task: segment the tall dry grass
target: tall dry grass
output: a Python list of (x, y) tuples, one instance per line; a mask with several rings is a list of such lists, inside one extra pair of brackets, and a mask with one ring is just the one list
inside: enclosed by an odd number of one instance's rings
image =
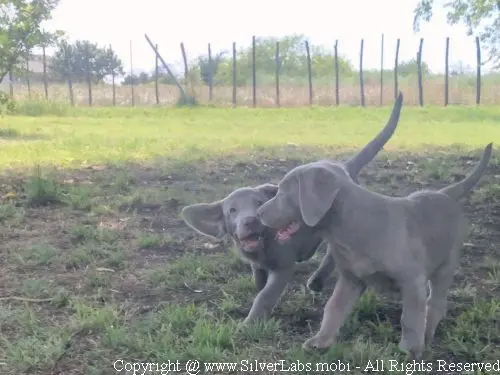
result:
[[(450, 77), (449, 86), (449, 104), (474, 105), (476, 100), (475, 77)], [(282, 107), (294, 107), (307, 106), (309, 102), (309, 93), (307, 85), (294, 85), (283, 83), (280, 88), (280, 103)], [(423, 85), (424, 97), (424, 105), (436, 105), (440, 106), (444, 104), (444, 77), (434, 77), (425, 80)], [(360, 85), (354, 80), (340, 83), (339, 90), (340, 105), (360, 105)], [(481, 104), (487, 105), (500, 104), (500, 79), (482, 79)], [(313, 84), (313, 104), (326, 106), (335, 104), (334, 81), (329, 84)], [(30, 92), (26, 84), (14, 84), (14, 98), (18, 100), (37, 100), (45, 98), (43, 84), (31, 84)], [(135, 105), (144, 105), (148, 106), (156, 104), (155, 85), (152, 83), (134, 86), (134, 97)], [(271, 84), (261, 85), (257, 84), (257, 107), (276, 107), (276, 86)], [(113, 104), (112, 97), (112, 86), (106, 84), (92, 85), (92, 101), (95, 106), (109, 106)], [(403, 91), (406, 105), (419, 105), (418, 86), (415, 77), (409, 79), (402, 79), (399, 83), (399, 89)], [(171, 106), (175, 105), (179, 97), (178, 89), (174, 85), (159, 84), (159, 100), (161, 105)], [(232, 105), (232, 86), (214, 86), (212, 104), (223, 107)], [(364, 84), (365, 105), (372, 106), (380, 104), (380, 83), (370, 80)], [(69, 90), (66, 84), (48, 84), (48, 97), (52, 101), (69, 103)], [(132, 90), (130, 86), (116, 86), (116, 106), (132, 106)], [(86, 84), (73, 84), (75, 104), (79, 106), (88, 106), (88, 88)], [(237, 106), (252, 106), (252, 86), (237, 87)], [(195, 95), (200, 104), (210, 104), (207, 86), (198, 84), (188, 88), (188, 91)], [(383, 104), (388, 105), (392, 103), (394, 96), (394, 81), (385, 81), (383, 92)], [(9, 91), (8, 85), (0, 85), (0, 89)]]

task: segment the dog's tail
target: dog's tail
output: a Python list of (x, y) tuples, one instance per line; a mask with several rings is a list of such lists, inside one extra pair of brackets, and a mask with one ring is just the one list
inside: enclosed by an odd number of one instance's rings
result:
[(445, 194), (452, 198), (457, 200), (466, 195), (476, 184), (479, 180), (483, 174), (486, 168), (491, 157), (492, 151), (492, 143), (489, 143), (484, 150), (482, 158), (479, 164), (473, 169), (471, 173), (462, 180), (457, 182), (442, 189), (438, 191)]
[(373, 159), (391, 137), (397, 127), (403, 102), (403, 94), (400, 92), (394, 104), (391, 115), (385, 127), (359, 152), (347, 161), (345, 164), (346, 169), (350, 177), (357, 182), (357, 177), (362, 168)]

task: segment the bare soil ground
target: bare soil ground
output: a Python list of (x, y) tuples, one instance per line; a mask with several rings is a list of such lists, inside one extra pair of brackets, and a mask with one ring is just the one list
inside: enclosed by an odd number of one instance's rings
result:
[[(249, 268), (234, 256), (229, 242), (217, 243), (199, 235), (187, 227), (179, 217), (179, 210), (187, 204), (216, 200), (239, 186), (279, 180), (288, 170), (299, 164), (298, 160), (271, 160), (263, 154), (249, 156), (248, 161), (208, 160), (191, 166), (178, 161), (159, 160), (148, 165), (107, 166), (95, 165), (83, 170), (60, 170), (38, 176), (19, 172), (1, 176), (0, 184), (0, 364), (2, 374), (114, 374), (126, 362), (211, 361), (280, 361), (311, 363), (351, 363), (351, 373), (361, 373), (369, 361), (393, 359), (402, 362), (404, 358), (397, 350), (401, 309), (398, 295), (366, 293), (343, 327), (341, 343), (324, 355), (307, 356), (299, 346), (319, 328), (323, 307), (333, 288), (333, 283), (319, 296), (310, 294), (305, 288), (307, 278), (317, 265), (322, 254), (317, 254), (313, 260), (297, 265), (296, 276), (270, 320), (236, 333), (237, 325), (249, 311), (255, 292)], [(448, 316), (440, 325), (436, 341), (426, 360), (433, 363), (432, 373), (438, 373), (437, 360), (445, 360), (449, 363), (495, 362), (500, 355), (500, 164), (494, 163), (464, 205), (472, 226), (451, 293)], [(360, 181), (375, 191), (400, 196), (425, 187), (438, 188), (463, 177), (478, 162), (478, 156), (436, 154), (393, 154), (376, 160), (363, 171)], [(288, 373), (318, 373), (313, 370), (294, 368)], [(404, 373), (403, 368), (386, 369), (382, 373)], [(267, 369), (259, 369), (257, 373), (272, 373)], [(226, 373), (208, 369), (205, 373)]]

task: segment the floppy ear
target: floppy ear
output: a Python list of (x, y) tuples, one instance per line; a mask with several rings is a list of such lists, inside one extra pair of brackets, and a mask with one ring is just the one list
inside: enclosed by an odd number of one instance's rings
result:
[(212, 203), (204, 203), (187, 206), (182, 209), (181, 216), (187, 225), (198, 232), (211, 238), (219, 239), (224, 236), (226, 232), (223, 213), (220, 200)]
[(268, 198), (268, 199), (272, 199), (277, 193), (278, 189), (278, 186), (273, 184), (267, 183), (265, 184), (259, 185), (255, 187), (255, 189), (260, 191), (265, 194)]
[(303, 221), (308, 226), (313, 227), (317, 225), (331, 207), (335, 198), (339, 191), (335, 184), (335, 176), (324, 168), (311, 168), (298, 175), (299, 191), (299, 206)]

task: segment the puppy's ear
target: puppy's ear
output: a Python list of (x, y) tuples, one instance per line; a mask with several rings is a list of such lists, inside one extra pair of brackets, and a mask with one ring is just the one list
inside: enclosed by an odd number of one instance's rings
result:
[(267, 199), (271, 199), (277, 194), (278, 188), (278, 186), (273, 184), (267, 183), (265, 184), (259, 185), (255, 187), (255, 190), (258, 190), (263, 193), (269, 198)]
[(217, 239), (222, 238), (226, 233), (226, 231), (221, 203), (220, 200), (212, 203), (204, 203), (187, 206), (182, 209), (181, 216), (187, 225), (201, 234)]
[(324, 168), (313, 167), (305, 171), (298, 176), (299, 189), (299, 206), (303, 221), (307, 225), (311, 227), (316, 226), (332, 206), (335, 198), (339, 191), (335, 184), (335, 176), (330, 172)]

